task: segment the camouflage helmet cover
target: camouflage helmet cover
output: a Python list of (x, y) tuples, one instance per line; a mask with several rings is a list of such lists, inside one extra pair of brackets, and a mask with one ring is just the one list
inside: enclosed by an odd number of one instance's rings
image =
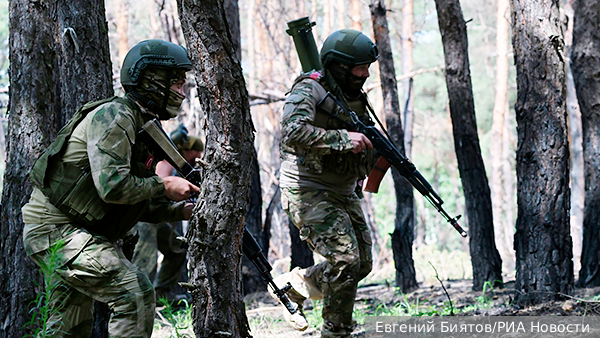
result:
[(152, 40), (146, 40), (139, 43), (128, 52), (123, 62), (121, 70), (121, 82), (123, 86), (133, 86), (137, 85), (144, 69), (148, 67), (155, 67), (160, 68), (189, 70), (192, 68), (192, 64), (187, 54), (187, 50), (182, 46), (169, 42), (157, 39)]
[(320, 56), (322, 65), (326, 68), (329, 63), (333, 60), (346, 64), (352, 67), (359, 65), (367, 64), (375, 62), (379, 57), (379, 53), (377, 47), (367, 36), (360, 32), (352, 29), (342, 29), (331, 34), (325, 41), (321, 49)]

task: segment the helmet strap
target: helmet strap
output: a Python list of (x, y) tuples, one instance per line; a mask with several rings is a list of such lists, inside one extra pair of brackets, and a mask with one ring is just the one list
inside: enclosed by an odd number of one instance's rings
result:
[(166, 114), (170, 93), (171, 84), (170, 84), (172, 79), (174, 78), (174, 75), (172, 71), (167, 71), (167, 75), (165, 79), (165, 86), (163, 94), (163, 99), (162, 106), (160, 110), (160, 112), (157, 112), (160, 116), (163, 111)]
[(134, 89), (128, 92), (128, 94), (129, 94), (142, 104), (142, 106), (143, 106), (152, 111), (155, 112), (158, 107), (158, 105), (152, 100), (142, 95), (137, 91)]

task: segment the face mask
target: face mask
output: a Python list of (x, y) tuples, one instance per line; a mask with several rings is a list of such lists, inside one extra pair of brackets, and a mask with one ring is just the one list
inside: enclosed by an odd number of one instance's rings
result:
[(328, 68), (333, 77), (344, 93), (349, 97), (355, 97), (359, 95), (363, 86), (367, 79), (366, 77), (360, 77), (353, 74), (350, 67), (346, 65), (339, 63), (334, 63)]
[(366, 77), (360, 77), (351, 73), (347, 75), (347, 79), (344, 84), (339, 84), (343, 91), (352, 97), (354, 97), (360, 94), (362, 88), (367, 79)]
[(166, 110), (169, 119), (177, 116), (180, 109), (183, 101), (186, 97), (171, 88), (169, 92), (169, 95)]

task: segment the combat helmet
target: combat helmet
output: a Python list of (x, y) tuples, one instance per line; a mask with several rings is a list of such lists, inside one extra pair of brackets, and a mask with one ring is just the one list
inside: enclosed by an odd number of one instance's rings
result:
[(321, 49), (320, 56), (326, 78), (334, 80), (347, 98), (358, 98), (362, 92), (362, 87), (366, 81), (366, 77), (354, 75), (352, 69), (357, 66), (367, 65), (376, 61), (379, 57), (377, 46), (365, 35), (358, 31), (350, 29), (342, 29), (331, 34), (325, 41)]
[(184, 47), (170, 42), (157, 39), (141, 41), (128, 52), (123, 62), (120, 81), (126, 93), (129, 93), (147, 108), (158, 114), (161, 119), (167, 119), (175, 117), (183, 99), (180, 94), (170, 89), (172, 84), (185, 77), (185, 72), (191, 70), (192, 64)]
[(331, 34), (324, 42), (320, 52), (321, 64), (326, 68), (334, 60), (352, 67), (359, 65), (367, 64), (375, 62), (379, 57), (379, 53), (377, 47), (367, 36), (360, 32), (352, 29), (342, 29)]

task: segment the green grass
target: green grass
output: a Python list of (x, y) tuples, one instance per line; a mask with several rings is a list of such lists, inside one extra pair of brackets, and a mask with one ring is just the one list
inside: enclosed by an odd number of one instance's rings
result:
[(312, 328), (319, 329), (322, 325), (323, 324), (322, 313), (322, 301), (316, 300), (314, 301), (313, 302), (313, 309), (305, 311), (305, 315), (311, 329)]
[[(185, 307), (181, 308), (175, 307), (174, 301), (170, 301), (165, 298), (161, 297), (158, 302), (163, 307), (159, 311), (160, 320), (155, 320), (155, 330), (166, 331), (169, 338), (191, 338), (195, 337), (193, 330), (192, 306), (185, 300), (181, 300), (178, 305), (182, 305)], [(165, 337), (163, 334), (161, 337)]]
[[(40, 264), (40, 271), (42, 275), (43, 283), (43, 290), (36, 295), (36, 299), (30, 304), (31, 308), (29, 312), (31, 316), (30, 320), (25, 325), (35, 333), (26, 337), (42, 337), (40, 338), (53, 337), (57, 333), (53, 327), (61, 323), (48, 323), (51, 317), (60, 315), (60, 304), (50, 304), (51, 294), (57, 290), (60, 286), (60, 279), (55, 277), (56, 269), (60, 266), (62, 259), (62, 254), (61, 252), (65, 245), (64, 241), (59, 241), (48, 249), (48, 253)], [(37, 286), (40, 287), (36, 281)]]

